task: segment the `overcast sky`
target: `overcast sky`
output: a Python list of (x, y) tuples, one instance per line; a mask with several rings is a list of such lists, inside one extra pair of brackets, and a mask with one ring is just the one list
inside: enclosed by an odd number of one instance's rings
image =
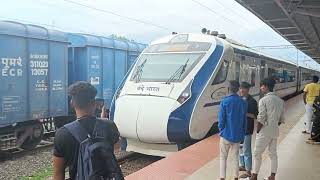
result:
[[(64, 31), (88, 33), (107, 36), (114, 34), (125, 36), (138, 42), (148, 43), (156, 39), (169, 34), (173, 31), (180, 32), (200, 32), (201, 28), (205, 27), (211, 30), (216, 30), (227, 35), (227, 36), (248, 46), (285, 45), (291, 44), (276, 33), (259, 19), (233, 0), (12, 0), (3, 2), (0, 7), (0, 20), (12, 20), (27, 23), (36, 24)], [(296, 49), (286, 49), (270, 50), (267, 49), (261, 50), (271, 55), (296, 62)], [(311, 67), (320, 67), (316, 62), (306, 61), (310, 58), (299, 52), (300, 65), (305, 65), (306, 63)]]

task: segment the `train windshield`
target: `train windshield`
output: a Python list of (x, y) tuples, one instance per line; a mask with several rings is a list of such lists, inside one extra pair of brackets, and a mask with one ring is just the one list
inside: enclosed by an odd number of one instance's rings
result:
[[(142, 54), (139, 59), (138, 64), (135, 68), (132, 76), (131, 77), (131, 81), (142, 82), (166, 82), (170, 79), (170, 82), (178, 82), (182, 81), (191, 70), (199, 61), (206, 53), (160, 53), (162, 54)], [(178, 70), (183, 68), (183, 72)], [(174, 76), (176, 73), (180, 73), (178, 75)]]

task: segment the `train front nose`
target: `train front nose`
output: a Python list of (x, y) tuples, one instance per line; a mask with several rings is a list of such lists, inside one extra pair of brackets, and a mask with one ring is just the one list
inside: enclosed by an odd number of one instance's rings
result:
[(120, 132), (121, 136), (128, 138), (134, 139), (138, 139), (143, 142), (158, 143), (168, 143), (167, 126), (170, 113), (180, 104), (177, 101), (169, 98), (158, 97), (152, 96), (123, 96), (117, 99), (115, 111), (115, 122), (117, 125)]

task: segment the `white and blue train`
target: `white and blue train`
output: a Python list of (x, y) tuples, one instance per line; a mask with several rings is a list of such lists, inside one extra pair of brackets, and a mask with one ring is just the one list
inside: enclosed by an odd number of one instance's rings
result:
[(174, 34), (153, 42), (145, 49), (127, 74), (112, 102), (110, 118), (115, 121), (122, 136), (126, 138), (128, 143), (127, 150), (145, 154), (165, 156), (169, 153), (176, 151), (191, 143), (204, 138), (215, 128), (220, 100), (229, 93), (226, 86), (228, 80), (246, 81), (252, 84), (251, 93), (257, 100), (260, 95), (259, 83), (262, 78), (273, 76), (277, 82), (275, 89), (279, 96), (284, 97), (298, 92), (311, 80), (311, 76), (319, 72), (307, 68), (299, 67), (292, 63), (274, 58), (255, 51), (247, 47), (227, 39), (223, 36), (215, 36), (203, 34)]

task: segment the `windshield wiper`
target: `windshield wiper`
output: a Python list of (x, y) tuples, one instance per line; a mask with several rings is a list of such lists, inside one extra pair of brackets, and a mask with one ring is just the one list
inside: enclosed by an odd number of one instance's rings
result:
[(134, 80), (137, 82), (135, 83), (140, 82), (141, 76), (143, 72), (143, 68), (144, 66), (147, 61), (147, 59), (146, 59), (138, 66), (137, 67), (135, 74), (133, 76), (133, 80)]
[[(189, 61), (189, 59), (184, 63), (186, 64), (181, 65), (174, 73), (166, 82), (165, 84), (169, 84), (176, 79), (180, 79), (182, 75), (185, 71)], [(177, 77), (179, 78), (176, 78)]]

